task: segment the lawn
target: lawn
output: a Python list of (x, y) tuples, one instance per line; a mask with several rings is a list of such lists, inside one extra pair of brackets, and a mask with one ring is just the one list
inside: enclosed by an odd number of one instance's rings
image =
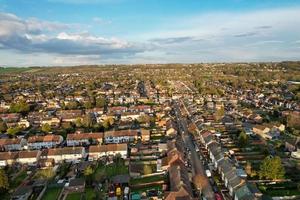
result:
[(300, 195), (300, 191), (297, 189), (292, 189), (294, 190), (288, 189), (276, 189), (272, 190), (265, 190), (267, 191), (263, 193), (273, 197), (280, 196), (287, 196)]
[(67, 195), (66, 200), (81, 200), (81, 197), (82, 193), (71, 193)]
[(55, 187), (53, 188), (48, 188), (43, 196), (42, 200), (50, 200), (57, 199), (60, 193), (61, 189), (62, 188)]
[(300, 190), (298, 190), (298, 186), (296, 182), (287, 182), (285, 183), (280, 183), (272, 185), (259, 185), (259, 189), (263, 192), (262, 193), (273, 197), (278, 196), (285, 196), (300, 195)]
[(85, 190), (85, 194), (86, 200), (91, 200), (95, 199), (96, 195), (96, 193), (94, 189), (89, 187), (90, 188), (86, 188)]
[(130, 182), (131, 185), (136, 185), (146, 183), (156, 182), (159, 181), (166, 180), (166, 176), (160, 175), (156, 175), (154, 176), (150, 176), (142, 178), (131, 179)]
[(18, 187), (27, 176), (27, 174), (26, 170), (23, 170), (19, 175), (12, 180), (11, 185), (10, 183), (11, 188), (15, 188)]
[(118, 161), (108, 165), (105, 165), (99, 164), (95, 171), (94, 176), (94, 177), (105, 176), (109, 178), (110, 178), (116, 175), (124, 174), (128, 174), (128, 167), (126, 166), (125, 165), (123, 160), (119, 160), (121, 161)]
[(142, 194), (140, 193), (146, 192), (150, 190), (162, 191), (162, 186), (160, 185), (156, 185), (158, 186), (153, 186), (145, 187), (137, 189), (132, 189), (132, 193), (137, 193)]
[(0, 67), (0, 74), (9, 73), (18, 73), (28, 71), (31, 69), (29, 68), (22, 68), (14, 67), (4, 68)]

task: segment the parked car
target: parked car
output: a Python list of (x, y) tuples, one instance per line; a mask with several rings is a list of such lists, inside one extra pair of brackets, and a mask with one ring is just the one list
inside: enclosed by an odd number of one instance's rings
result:
[(222, 200), (223, 199), (221, 195), (219, 193), (215, 193), (215, 199), (218, 200)]
[(206, 175), (207, 177), (211, 177), (211, 173), (210, 170), (205, 170)]

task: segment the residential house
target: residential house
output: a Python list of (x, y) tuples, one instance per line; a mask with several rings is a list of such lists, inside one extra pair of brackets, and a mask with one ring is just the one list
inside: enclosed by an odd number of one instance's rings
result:
[(200, 136), (200, 138), (201, 136), (204, 142), (205, 148), (207, 149), (209, 144), (213, 142), (214, 142), (214, 138), (212, 133), (210, 132), (206, 132)]
[(161, 170), (163, 171), (167, 171), (173, 163), (179, 163), (179, 162), (184, 164), (184, 161), (182, 156), (183, 156), (181, 152), (179, 152), (176, 148), (171, 150), (167, 153), (167, 156), (161, 159)]
[(65, 147), (63, 148), (45, 149), (44, 149), (42, 153), (41, 158), (45, 159), (46, 158), (53, 158), (55, 161), (55, 163), (59, 163), (63, 161), (76, 163), (80, 161), (82, 159), (86, 158), (87, 155), (85, 151), (84, 147)]
[(43, 159), (39, 159), (38, 164), (38, 165), (40, 168), (44, 168), (53, 167), (55, 164), (55, 160), (52, 158), (47, 158)]
[(63, 141), (63, 137), (59, 135), (54, 135), (50, 134), (52, 135), (38, 136), (32, 136), (28, 138), (27, 143), (29, 149), (37, 149), (48, 148), (52, 148), (56, 147), (62, 143)]
[(274, 139), (279, 137), (280, 136), (280, 132), (283, 132), (285, 130), (285, 126), (282, 124), (268, 124), (264, 125), (257, 125), (253, 127), (253, 132), (258, 135), (265, 139)]
[(0, 117), (4, 122), (9, 123), (15, 123), (19, 121), (21, 117), (22, 116), (18, 113), (10, 113), (6, 114), (0, 114)]
[(0, 151), (18, 151), (22, 150), (24, 145), (26, 144), (26, 140), (22, 138), (18, 138), (10, 139), (6, 138), (8, 139), (0, 139)]
[(21, 164), (35, 165), (37, 164), (41, 154), (41, 151), (37, 150), (33, 151), (19, 151), (18, 153), (17, 162)]
[(140, 134), (141, 139), (140, 137), (140, 139), (144, 142), (151, 140), (150, 139), (150, 130), (145, 129), (141, 129)]
[(295, 137), (297, 138), (293, 138), (286, 140), (285, 145), (286, 150), (290, 151), (288, 152), (293, 152), (297, 150), (297, 146), (300, 142), (300, 137)]
[(234, 200), (256, 200), (261, 199), (262, 194), (253, 184), (245, 183), (247, 184), (242, 184), (242, 185), (235, 189), (234, 196)]
[(260, 136), (265, 139), (272, 139), (272, 136), (268, 135), (269, 131), (270, 133), (270, 128), (266, 126), (262, 125), (255, 125), (252, 129), (254, 133)]
[(218, 164), (223, 158), (224, 160), (224, 155), (219, 144), (215, 142), (213, 142), (208, 145), (208, 150), (211, 161), (212, 159), (212, 163), (213, 163), (215, 168), (219, 167), (218, 166)]
[(119, 114), (127, 112), (128, 108), (124, 106), (117, 106), (113, 107), (109, 107), (108, 112), (109, 113)]
[(226, 174), (225, 175), (225, 185), (229, 190), (229, 194), (232, 196), (234, 196), (234, 193), (235, 189), (245, 183), (245, 180), (236, 175), (236, 171), (235, 167), (232, 171)]
[(5, 167), (5, 166), (14, 164), (17, 160), (19, 153), (20, 152), (0, 152), (0, 167)]
[(88, 113), (92, 113), (96, 116), (101, 116), (104, 112), (104, 108), (94, 108), (92, 109), (86, 109), (85, 112)]
[(132, 112), (138, 112), (147, 113), (151, 113), (152, 111), (151, 106), (147, 105), (135, 105), (137, 106), (133, 106), (128, 109)]
[(43, 125), (47, 124), (51, 126), (55, 126), (55, 127), (59, 126), (60, 122), (60, 119), (56, 117), (45, 117), (41, 119), (40, 124)]
[(193, 199), (192, 194), (192, 190), (187, 170), (184, 164), (178, 163), (173, 163), (168, 170), (169, 174), (170, 182), (170, 190), (165, 192), (164, 200), (184, 199), (188, 200)]
[(59, 110), (61, 111), (57, 111), (56, 115), (60, 118), (62, 122), (74, 122), (78, 119), (82, 119), (83, 117), (83, 110)]
[(169, 136), (175, 137), (177, 134), (177, 129), (175, 124), (171, 119), (167, 121), (166, 124), (166, 135)]
[(89, 149), (89, 160), (96, 160), (104, 156), (116, 156), (117, 154), (121, 155), (122, 158), (127, 158), (127, 155), (128, 147), (126, 143), (122, 143), (124, 144), (114, 144), (100, 145), (90, 146)]
[(26, 119), (20, 119), (20, 120), (17, 124), (18, 126), (24, 128), (28, 128), (30, 126), (30, 122)]
[(121, 143), (125, 143), (132, 142), (138, 139), (139, 137), (138, 131), (136, 130), (120, 130), (116, 131), (108, 131), (104, 133), (104, 142), (107, 144), (114, 143), (116, 144)]
[(130, 121), (135, 120), (139, 120), (137, 119), (141, 116), (140, 115), (139, 113), (131, 112), (125, 112), (121, 114), (121, 120), (123, 121), (132, 120)]
[(102, 144), (103, 140), (103, 133), (98, 132), (100, 133), (80, 133), (68, 134), (67, 137), (67, 146), (80, 146), (94, 144)]

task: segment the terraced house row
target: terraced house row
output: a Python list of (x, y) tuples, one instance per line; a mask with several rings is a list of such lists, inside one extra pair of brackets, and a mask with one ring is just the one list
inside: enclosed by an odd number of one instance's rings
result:
[(83, 160), (89, 159), (90, 160), (96, 160), (104, 156), (116, 156), (118, 153), (122, 158), (126, 158), (128, 150), (127, 144), (108, 144), (106, 145), (92, 145), (87, 149), (83, 147), (65, 147), (48, 149), (36, 150), (24, 151), (4, 152), (0, 152), (0, 167), (4, 167), (10, 165), (18, 163), (19, 164), (34, 166), (44, 167), (48, 167), (52, 166), (57, 163), (66, 162), (78, 163)]

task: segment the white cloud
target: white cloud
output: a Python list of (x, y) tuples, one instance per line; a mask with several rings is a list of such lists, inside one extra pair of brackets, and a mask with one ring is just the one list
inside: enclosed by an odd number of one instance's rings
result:
[(298, 39), (300, 34), (300, 8), (284, 8), (282, 9), (264, 10), (239, 13), (209, 13), (198, 16), (184, 17), (170, 21), (166, 21), (161, 25), (159, 30), (140, 35), (139, 40), (147, 40), (155, 44), (159, 41), (159, 49), (167, 53), (168, 57), (177, 61), (181, 61), (185, 62), (189, 60), (192, 62), (211, 61), (246, 61), (287, 60), (289, 59), (294, 60), (300, 58), (300, 52), (295, 50), (290, 44)]
[(107, 20), (99, 17), (95, 17), (93, 18), (93, 22), (94, 22), (98, 24), (103, 25), (111, 24), (113, 22), (111, 20)]
[(0, 13), (0, 43), (2, 49), (12, 49), (24, 53), (34, 53), (36, 52), (71, 55), (98, 55), (115, 56), (115, 54), (121, 55), (132, 54), (144, 50), (136, 45), (120, 39), (112, 37), (110, 38), (106, 38), (92, 35), (87, 32), (79, 33), (69, 33), (65, 31), (70, 31), (70, 25), (66, 24), (38, 20), (36, 19), (29, 19), (27, 20), (19, 18), (13, 14), (5, 13)]
[[(291, 60), (299, 60), (300, 56), (299, 46), (300, 24), (300, 8), (283, 8), (278, 9), (231, 13), (210, 13), (194, 16), (182, 16), (176, 19), (165, 19), (161, 24), (157, 24), (156, 29), (138, 35), (132, 31), (130, 34), (131, 42), (112, 37), (103, 37), (85, 32), (74, 31), (72, 25), (53, 22), (42, 21), (37, 19), (22, 19), (12, 14), (4, 13), (0, 14), (0, 50), (17, 50), (15, 63), (43, 63), (51, 65), (110, 63), (155, 63), (178, 62), (202, 62), (225, 61), (268, 61)], [(15, 61), (0, 55), (2, 62), (8, 64)], [(103, 19), (95, 17), (93, 23), (102, 23)]]

